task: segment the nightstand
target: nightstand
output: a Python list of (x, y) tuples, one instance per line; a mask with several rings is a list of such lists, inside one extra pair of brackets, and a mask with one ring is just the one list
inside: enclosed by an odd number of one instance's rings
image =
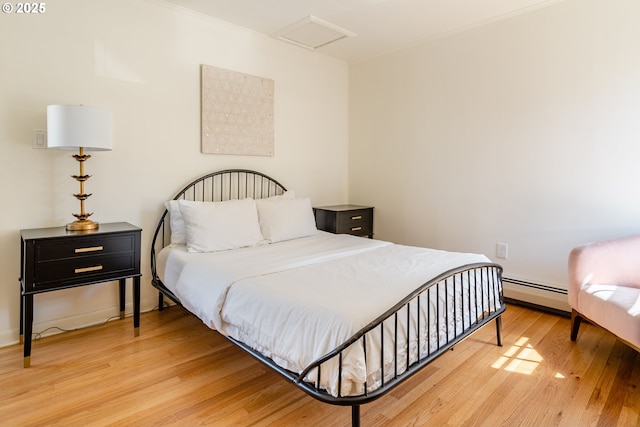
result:
[(64, 226), (60, 227), (21, 230), (21, 264), (20, 268), (21, 300), (20, 313), (21, 317), (20, 332), (20, 340), (24, 345), (24, 367), (30, 367), (30, 360), (33, 324), (33, 298), (35, 294), (110, 281), (119, 281), (119, 298), (120, 318), (124, 318), (126, 278), (133, 278), (133, 308), (134, 336), (139, 335), (140, 305), (140, 265), (141, 229), (125, 222), (100, 224), (99, 229), (88, 231), (67, 231)]
[(317, 229), (338, 234), (350, 234), (358, 236), (362, 236), (373, 237), (373, 207), (350, 205), (336, 205), (332, 206), (323, 206), (314, 208)]

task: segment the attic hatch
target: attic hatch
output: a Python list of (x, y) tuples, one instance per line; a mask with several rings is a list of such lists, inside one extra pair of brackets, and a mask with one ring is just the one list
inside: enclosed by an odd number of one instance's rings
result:
[(347, 37), (354, 37), (356, 34), (325, 21), (312, 15), (309, 15), (301, 20), (274, 34), (273, 37), (296, 45), (310, 50), (314, 50)]

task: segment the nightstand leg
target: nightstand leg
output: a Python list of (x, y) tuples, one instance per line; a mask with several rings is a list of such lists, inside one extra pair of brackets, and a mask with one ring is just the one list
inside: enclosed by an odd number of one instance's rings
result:
[(139, 336), (140, 316), (140, 276), (133, 277), (133, 299), (134, 311), (133, 315), (134, 319), (134, 336)]
[(24, 342), (24, 298), (21, 291), (20, 302), (20, 316), (19, 335), (19, 343), (22, 345)]
[(119, 282), (119, 301), (120, 319), (124, 319), (125, 317), (125, 303), (126, 283), (126, 279), (120, 279)]
[(24, 312), (24, 367), (27, 368), (30, 366), (30, 357), (32, 340), (33, 320), (33, 295), (29, 294), (23, 296)]

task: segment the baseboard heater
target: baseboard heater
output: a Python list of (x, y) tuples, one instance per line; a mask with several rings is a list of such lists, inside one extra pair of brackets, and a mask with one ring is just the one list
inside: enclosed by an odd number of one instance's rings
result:
[(552, 286), (527, 280), (519, 279), (507, 276), (503, 276), (503, 282), (505, 290), (505, 301), (511, 303), (519, 304), (565, 316), (570, 314), (570, 308), (567, 301), (568, 290)]
[(568, 291), (565, 289), (555, 287), (543, 284), (531, 282), (532, 281), (526, 281), (521, 279), (517, 279), (503, 276), (503, 283), (510, 283), (515, 285), (528, 287), (530, 288), (537, 289), (549, 292), (552, 292), (560, 294), (567, 295)]

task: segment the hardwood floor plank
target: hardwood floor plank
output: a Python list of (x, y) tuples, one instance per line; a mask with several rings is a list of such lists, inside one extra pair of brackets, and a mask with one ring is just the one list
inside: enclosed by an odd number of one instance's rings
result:
[(604, 400), (603, 407), (607, 409), (602, 414), (598, 422), (599, 426), (616, 425), (622, 413), (624, 402), (624, 398), (626, 394), (626, 389), (621, 387), (614, 387), (615, 383), (624, 384), (628, 383), (632, 367), (625, 361), (625, 353), (622, 351), (618, 351), (618, 343), (615, 344), (614, 349), (611, 353), (610, 361), (614, 359), (615, 363), (609, 362), (608, 366), (617, 368), (612, 374), (612, 378), (609, 378), (607, 382), (608, 389)]
[[(216, 426), (350, 426), (351, 408), (323, 404), (305, 394), (179, 307), (172, 307), (163, 311), (142, 314), (140, 337), (134, 338), (129, 319), (48, 337), (34, 341), (31, 368), (22, 368), (22, 346), (0, 347), (0, 425), (105, 426), (205, 425)], [(640, 421), (640, 354), (596, 326), (583, 323), (577, 343), (569, 340), (569, 319), (510, 304), (503, 317), (503, 348), (495, 345), (495, 326), (489, 324), (385, 396), (361, 407), (363, 426), (636, 426)]]

